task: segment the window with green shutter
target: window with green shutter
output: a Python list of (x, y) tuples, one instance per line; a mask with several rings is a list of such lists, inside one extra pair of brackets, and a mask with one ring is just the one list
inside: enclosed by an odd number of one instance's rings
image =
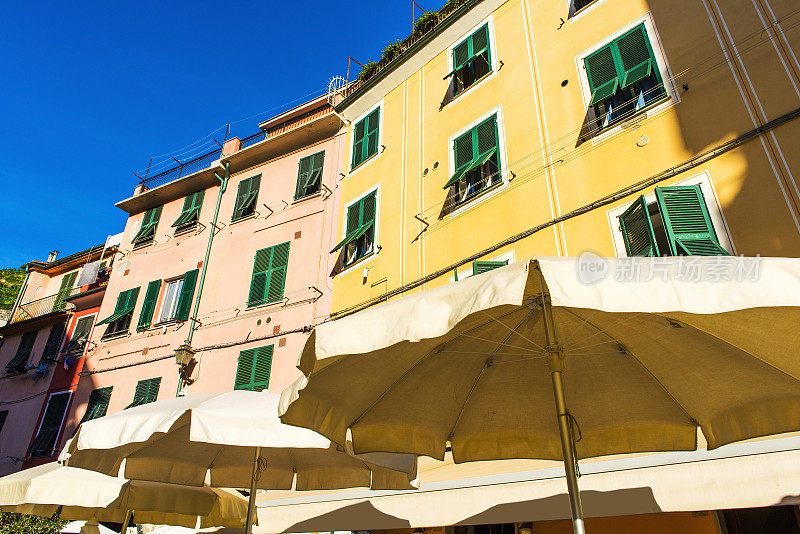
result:
[(474, 261), (473, 264), (472, 274), (477, 275), (493, 270), (500, 267), (508, 265), (508, 259), (503, 261)]
[(71, 394), (68, 392), (50, 394), (50, 396), (37, 434), (28, 450), (28, 454), (32, 457), (45, 457), (50, 456), (55, 452), (54, 448), (64, 419)]
[(204, 190), (201, 190), (185, 197), (181, 213), (172, 225), (172, 227), (176, 228), (176, 232), (181, 232), (196, 226), (199, 219), (199, 215), (201, 210), (204, 197)]
[(179, 321), (184, 321), (188, 320), (193, 299), (194, 293), (199, 271), (198, 268), (185, 273), (178, 299), (175, 314), (175, 319)]
[(27, 332), (22, 335), (14, 357), (10, 360), (6, 366), (6, 372), (9, 374), (22, 374), (28, 371), (26, 367), (34, 345), (38, 333), (38, 329), (33, 331)]
[(359, 121), (354, 127), (353, 140), (352, 160), (351, 169), (354, 169), (378, 152), (378, 148), (380, 121), (380, 106), (368, 115)]
[(270, 345), (241, 351), (239, 356), (235, 380), (234, 389), (238, 390), (261, 391), (268, 388), (273, 355), (274, 345)]
[(62, 322), (53, 325), (50, 330), (39, 364), (55, 364), (64, 336), (66, 328), (66, 323)]
[(148, 329), (151, 325), (162, 281), (160, 279), (149, 282), (144, 299), (137, 326), (137, 331), (143, 331)]
[(377, 202), (377, 192), (373, 191), (348, 207), (346, 214), (346, 233), (344, 239), (337, 244), (331, 251), (332, 254), (341, 249), (344, 250), (343, 266), (348, 266), (373, 252), (375, 241), (375, 226)]
[(502, 183), (497, 116), (493, 115), (457, 138), (453, 143), (454, 173), (446, 183), (444, 189), (454, 188), (455, 201), (460, 204), (490, 187)]
[(69, 296), (78, 274), (78, 270), (65, 275), (62, 279), (59, 290), (56, 296), (53, 307), (53, 311), (60, 311), (65, 309), (65, 304), (64, 299)]
[(125, 409), (154, 402), (156, 402), (161, 382), (161, 377), (147, 379), (138, 381), (135, 390), (133, 400)]
[(71, 334), (69, 341), (66, 343), (63, 351), (68, 359), (76, 359), (82, 356), (88, 341), (95, 316), (91, 315), (78, 318)]
[(236, 221), (249, 216), (255, 212), (260, 185), (261, 175), (259, 174), (243, 180), (239, 182), (232, 220)]
[(144, 213), (139, 231), (137, 233), (132, 240), (134, 247), (141, 246), (152, 243), (155, 237), (162, 210), (162, 206), (158, 206), (148, 210)]
[(647, 203), (644, 196), (639, 197), (619, 218), (626, 249), (628, 256), (696, 256), (729, 255), (727, 251), (721, 246), (707, 207), (700, 185), (683, 186), (656, 187), (655, 192), (656, 198), (655, 202)]
[(106, 415), (113, 387), (112, 385), (107, 387), (95, 389), (90, 392), (86, 410), (80, 422), (82, 423), (86, 421), (92, 420)]
[(288, 266), (290, 243), (286, 242), (281, 244), (259, 250), (255, 253), (253, 272), (248, 297), (247, 306), (251, 307), (283, 300), (285, 283)]
[(597, 128), (602, 128), (628, 118), (653, 103), (661, 100), (667, 96), (654, 53), (644, 24), (641, 24), (585, 58), (584, 63), (591, 95), (590, 104), (594, 109)]
[(492, 60), (490, 47), (489, 30), (487, 23), (452, 49), (452, 59), (453, 69), (445, 78), (454, 77), (453, 95), (457, 95), (467, 89), (492, 71)]
[(319, 192), (321, 188), (321, 183), (325, 151), (321, 151), (311, 155), (300, 159), (298, 166), (298, 175), (295, 195), (295, 199), (303, 198)]
[(138, 287), (119, 293), (115, 307), (114, 313), (110, 316), (98, 322), (97, 325), (109, 324), (103, 336), (106, 337), (122, 333), (127, 332), (130, 325), (134, 309), (137, 301), (140, 288)]

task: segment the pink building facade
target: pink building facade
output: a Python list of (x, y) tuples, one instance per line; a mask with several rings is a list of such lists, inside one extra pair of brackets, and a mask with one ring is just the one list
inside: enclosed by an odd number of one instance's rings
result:
[[(115, 263), (67, 421), (63, 441), (75, 431), (79, 422), (136, 405), (181, 395), (196, 395), (240, 389), (280, 391), (299, 376), (295, 363), (312, 325), (326, 320), (330, 311), (331, 278), (335, 257), (329, 253), (339, 197), (335, 189), (344, 147), (339, 132), (343, 125), (325, 99), (317, 99), (259, 125), (263, 132), (249, 138), (227, 140), (218, 158), (202, 168), (155, 187), (138, 186), (133, 196), (116, 204), (129, 214)], [(180, 365), (176, 363), (176, 350), (188, 343), (194, 353)]]
[(48, 262), (33, 261), (24, 266), (27, 274), (8, 324), (1, 328), (0, 363), (0, 475), (54, 460), (64, 436), (64, 424), (83, 365), (83, 358), (99, 307), (104, 295), (108, 269), (112, 268), (117, 246), (107, 246), (108, 242), (60, 259), (55, 259), (52, 253)]

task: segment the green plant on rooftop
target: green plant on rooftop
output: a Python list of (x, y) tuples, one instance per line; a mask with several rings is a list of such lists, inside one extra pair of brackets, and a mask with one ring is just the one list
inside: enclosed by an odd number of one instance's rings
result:
[(361, 82), (365, 81), (375, 74), (379, 69), (379, 64), (374, 61), (370, 61), (365, 64), (359, 74), (357, 79)]
[(428, 11), (420, 16), (415, 23), (414, 27), (413, 36), (418, 37), (423, 35), (432, 29), (438, 23), (439, 17), (438, 13), (434, 11)]
[(397, 57), (401, 54), (403, 50), (401, 41), (395, 40), (394, 42), (390, 42), (384, 49), (381, 54), (381, 62), (387, 63)]
[(14, 269), (0, 269), (0, 309), (4, 309), (11, 310), (24, 280), (25, 274), (24, 270)]
[(64, 526), (68, 522), (61, 520), (57, 520), (34, 516), (15, 513), (0, 512), (0, 534), (57, 534)]

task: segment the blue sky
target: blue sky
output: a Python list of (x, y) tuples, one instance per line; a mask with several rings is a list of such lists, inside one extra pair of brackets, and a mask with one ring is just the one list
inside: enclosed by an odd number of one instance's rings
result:
[[(189, 145), (230, 121), (233, 134), (241, 137), (257, 131), (258, 122), (297, 103), (299, 98), (323, 91), (332, 75), (345, 75), (349, 55), (361, 61), (377, 59), (386, 43), (411, 33), (411, 2), (406, 0), (339, 2), (274, 2), (18, 2), (3, 11), (0, 104), (4, 124), (0, 132), (0, 177), (4, 192), (0, 206), (0, 267), (15, 267), (31, 259), (44, 260), (54, 248), (65, 255), (103, 242), (106, 236), (122, 231), (126, 215), (113, 204), (130, 195), (138, 181), (132, 173), (147, 166), (149, 158)], [(427, 9), (437, 9), (444, 1), (417, 2)]]

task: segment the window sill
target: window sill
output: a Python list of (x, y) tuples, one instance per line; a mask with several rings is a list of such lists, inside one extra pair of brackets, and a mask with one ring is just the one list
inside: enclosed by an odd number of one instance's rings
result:
[(130, 335), (129, 329), (124, 331), (117, 332), (111, 333), (106, 333), (101, 336), (101, 341), (108, 341), (125, 337)]
[[(636, 111), (631, 116), (600, 128), (595, 135), (585, 141), (593, 144), (601, 142), (625, 130), (630, 130), (644, 121), (667, 108), (678, 103), (679, 100), (668, 94), (661, 98)], [(664, 109), (657, 109), (663, 106), (665, 106)]]
[(292, 205), (301, 203), (302, 202), (313, 199), (322, 197), (322, 192), (321, 190), (302, 197), (296, 198), (293, 200)]
[(155, 242), (154, 238), (144, 241), (136, 242), (132, 244), (132, 250), (137, 250), (154, 244)]
[(255, 212), (248, 215), (241, 217), (237, 219), (232, 219), (230, 224), (233, 225), (244, 221), (251, 220), (256, 218), (256, 216)]
[(358, 170), (362, 169), (364, 167), (369, 163), (375, 160), (383, 152), (379, 146), (378, 150), (367, 158), (354, 167), (350, 167), (349, 174), (352, 174)]
[(174, 236), (179, 236), (187, 234), (197, 229), (199, 223), (195, 222), (194, 223), (178, 227), (175, 229)]
[(361, 257), (354, 260), (350, 263), (342, 266), (342, 272), (338, 275), (344, 275), (356, 269), (360, 265), (372, 260), (377, 256), (375, 243), (373, 245), (373, 250)]
[(442, 109), (446, 109), (462, 100), (465, 95), (469, 94), (485, 83), (497, 74), (499, 73), (499, 68), (497, 71), (493, 68), (490, 72), (486, 74), (477, 80), (471, 85), (463, 90), (459, 93), (453, 96), (453, 99), (445, 105)]
[(272, 306), (279, 304), (283, 305), (284, 301), (284, 297), (282, 295), (281, 299), (272, 301), (266, 302), (250, 305), (248, 304), (245, 309), (249, 311), (259, 308), (265, 307)]
[(508, 186), (508, 182), (502, 178), (501, 181), (496, 184), (492, 185), (454, 205), (453, 209), (449, 215), (451, 218), (459, 215), (463, 212), (471, 208), (487, 199), (495, 193), (504, 189)]

